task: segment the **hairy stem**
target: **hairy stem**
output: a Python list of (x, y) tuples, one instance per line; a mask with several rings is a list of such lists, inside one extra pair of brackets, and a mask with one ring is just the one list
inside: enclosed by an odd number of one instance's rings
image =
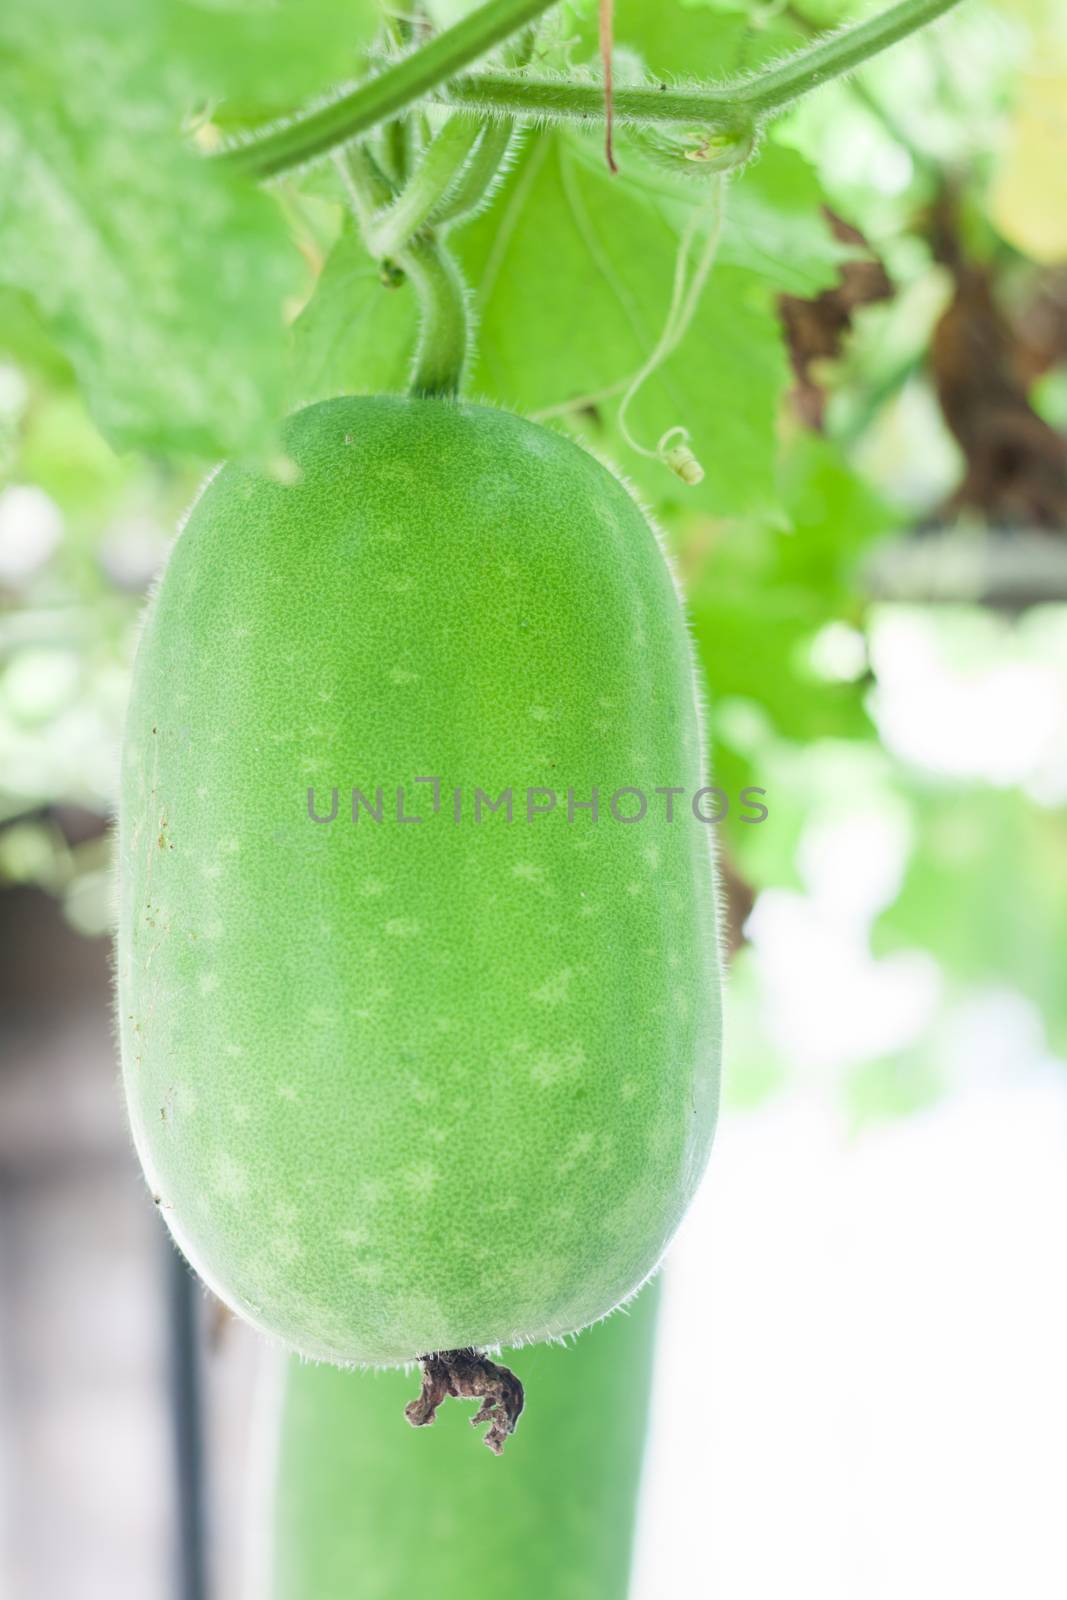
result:
[(406, 106), (423, 97), (547, 10), (554, 0), (489, 0), (482, 6), (353, 90), (267, 133), (223, 151), (211, 159), (260, 178), (270, 177), (320, 156), (395, 115)]
[[(540, 77), (502, 70), (467, 74), (450, 81), (441, 94), (449, 103), (470, 111), (532, 119), (568, 119), (598, 121), (604, 117), (604, 86), (591, 78), (582, 82), (562, 77)], [(695, 88), (616, 87), (613, 97), (615, 121), (629, 124), (680, 123), (726, 131), (741, 130), (753, 119), (740, 103), (737, 90), (726, 86)]]
[(495, 121), (484, 126), (482, 136), (471, 159), (455, 185), (434, 208), (431, 220), (437, 224), (467, 216), (482, 204), (507, 154), (514, 132), (510, 119)]
[[(468, 353), (470, 332), (466, 291), (458, 265), (430, 228), (424, 228), (397, 251), (392, 260), (412, 282), (418, 296), (421, 314), (419, 336), (410, 388), (414, 395), (456, 395), (460, 390)], [(375, 215), (393, 199), (393, 188), (365, 145), (355, 145), (334, 157), (365, 239), (372, 236)]]
[(419, 337), (410, 389), (411, 394), (422, 396), (453, 396), (461, 389), (468, 352), (470, 331), (466, 289), (459, 267), (452, 255), (429, 230), (423, 230), (396, 258), (413, 283), (419, 298), (421, 314)]
[(755, 75), (738, 90), (740, 99), (758, 119), (772, 114), (823, 83), (854, 70), (866, 61), (939, 17), (955, 6), (960, 0), (896, 0), (896, 4), (869, 18), (813, 40), (811, 44)]
[(387, 208), (371, 219), (365, 242), (371, 253), (378, 256), (394, 256), (426, 223), (460, 178), (479, 140), (481, 125), (473, 118), (457, 115), (449, 118), (432, 141), (404, 189)]
[[(632, 124), (683, 123), (720, 131), (736, 131), (755, 125), (830, 80), (849, 71), (951, 9), (960, 0), (900, 0), (878, 15), (821, 37), (782, 60), (740, 81), (702, 88), (626, 87), (614, 91), (615, 119)], [(449, 102), (473, 111), (537, 118), (598, 119), (604, 117), (603, 87), (595, 81), (580, 82), (499, 71), (471, 73), (456, 78), (442, 91)]]
[[(211, 158), (259, 177), (270, 177), (331, 150), (393, 116), (405, 106), (437, 91), (453, 105), (492, 114), (531, 118), (602, 119), (605, 113), (603, 87), (594, 81), (534, 77), (508, 71), (461, 74), (464, 67), (546, 10), (552, 0), (493, 0), (372, 79), (334, 101)], [(819, 38), (783, 60), (736, 82), (699, 88), (627, 87), (614, 91), (615, 119), (633, 124), (676, 123), (694, 125), (713, 132), (744, 133), (825, 82), (846, 73), (951, 9), (960, 0), (898, 0), (881, 14)]]

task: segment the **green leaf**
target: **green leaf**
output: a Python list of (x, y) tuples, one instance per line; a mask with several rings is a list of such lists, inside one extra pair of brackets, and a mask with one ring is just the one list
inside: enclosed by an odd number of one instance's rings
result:
[(95, 419), (113, 444), (212, 455), (262, 446), (281, 405), (284, 376), (283, 304), (300, 284), (300, 265), (273, 201), (194, 155), (179, 135), (189, 65), (165, 54), (165, 9), (135, 0), (112, 0), (90, 13), (81, 5), (17, 13), (0, 30), (0, 124), (0, 282), (32, 294), (53, 338), (76, 369)]
[(856, 255), (857, 251), (840, 243), (831, 233), (822, 207), (825, 199), (813, 168), (795, 150), (769, 141), (755, 159), (731, 184), (727, 221), (720, 250), (721, 259), (743, 265), (783, 292), (807, 298), (836, 283), (840, 264)]
[(416, 309), (410, 285), (385, 287), (377, 266), (366, 253), (353, 222), (348, 222), (329, 255), (312, 298), (292, 326), (290, 408), (343, 393), (372, 393), (404, 389), (408, 378), (415, 335)]
[(850, 613), (859, 621), (861, 610), (856, 571), (858, 553), (893, 524), (893, 514), (851, 471), (828, 442), (810, 435), (798, 435), (785, 454), (780, 478), (789, 528), (744, 524), (721, 534), (696, 566), (683, 548), (693, 629), (703, 667), (718, 696), (734, 696), (758, 703), (779, 735), (796, 740), (861, 737), (871, 731), (863, 706), (864, 684), (821, 680), (810, 664), (808, 646), (821, 626)]
[(293, 109), (295, 102), (353, 76), (363, 68), (365, 51), (380, 24), (380, 9), (374, 0), (169, 0), (167, 22), (170, 47), (194, 66), (203, 94), (236, 99), (246, 111), (259, 117)]
[[(636, 52), (651, 73), (708, 80), (744, 72), (798, 42), (798, 30), (782, 17), (765, 18), (761, 26), (751, 26), (747, 6), (718, 7), (699, 0), (695, 4), (677, 0), (624, 0), (615, 7), (614, 31), (616, 46)], [(568, 32), (579, 37), (571, 59), (581, 60), (597, 53), (597, 0), (570, 0), (567, 9), (574, 23)]]
[(724, 514), (774, 507), (774, 423), (787, 370), (771, 296), (757, 276), (727, 264), (716, 267), (685, 340), (673, 357), (644, 385), (630, 410), (630, 428), (651, 449), (667, 429), (684, 425), (707, 472), (701, 488), (686, 492), (661, 463), (646, 461), (625, 446), (614, 423), (618, 400), (655, 346), (666, 318), (685, 208), (650, 185), (615, 181), (579, 140), (565, 134), (542, 134), (516, 169), (497, 205), (462, 236), (461, 252), (474, 285), (480, 347), (473, 387), (518, 410), (536, 414), (565, 407), (592, 412), (586, 432), (658, 503), (685, 498), (685, 504)]
[(1067, 1004), (1064, 997), (1063, 952), (1067, 944), (1067, 818), (1035, 806), (1020, 791), (950, 784), (916, 794), (919, 841), (909, 863), (901, 893), (876, 924), (873, 945), (876, 954), (907, 948), (930, 948), (951, 975), (963, 984), (1012, 984), (1039, 1008), (1047, 1024), (1051, 1048), (1067, 1052)]

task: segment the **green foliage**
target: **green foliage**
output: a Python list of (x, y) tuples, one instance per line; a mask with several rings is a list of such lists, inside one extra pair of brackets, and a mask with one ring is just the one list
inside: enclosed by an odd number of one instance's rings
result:
[(37, 8), (6, 11), (0, 27), (0, 185), (6, 197), (0, 212), (0, 281), (32, 296), (53, 337), (74, 367), (99, 425), (115, 445), (206, 455), (263, 444), (278, 416), (284, 377), (282, 318), (284, 299), (298, 289), (301, 271), (274, 203), (207, 164), (178, 137), (180, 119), (200, 78), (195, 60), (174, 53), (173, 15), (165, 0), (73, 6), (51, 0)]
[(875, 925), (875, 948), (878, 953), (918, 947), (933, 948), (957, 988), (1009, 985), (1032, 1001), (1047, 1024), (1049, 1046), (1058, 1054), (1067, 1053), (1067, 997), (1064, 992), (1063, 959), (1067, 943), (1067, 817), (1063, 812), (1035, 806), (1017, 790), (949, 784), (919, 790), (915, 798), (920, 841), (910, 860), (900, 894)]
[[(644, 497), (665, 509), (684, 493), (666, 469), (632, 454), (613, 424), (619, 398), (659, 337), (669, 301), (681, 230), (698, 200), (689, 189), (666, 188), (631, 149), (624, 179), (612, 179), (592, 142), (562, 131), (530, 141), (496, 202), (458, 241), (473, 289), (479, 338), (472, 386), (477, 393), (528, 414), (576, 415), (588, 437), (638, 481)], [(700, 489), (685, 494), (685, 506), (723, 513), (772, 512), (776, 506), (775, 420), (787, 374), (773, 297), (778, 291), (812, 295), (831, 283), (844, 254), (818, 215), (818, 188), (808, 166), (794, 152), (772, 146), (734, 185), (713, 282), (680, 349), (644, 387), (631, 410), (631, 428), (651, 444), (676, 423), (687, 427), (707, 475)], [(402, 382), (413, 347), (416, 309), (410, 288), (386, 288), (350, 226), (332, 251), (314, 296), (294, 327), (295, 394), (303, 401), (341, 391), (370, 392)]]

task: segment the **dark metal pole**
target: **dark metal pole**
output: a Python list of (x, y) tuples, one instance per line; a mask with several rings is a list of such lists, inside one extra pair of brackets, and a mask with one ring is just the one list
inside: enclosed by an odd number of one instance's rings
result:
[(176, 1541), (175, 1600), (207, 1600), (203, 1423), (202, 1416), (196, 1279), (168, 1236), (164, 1238), (168, 1338), (167, 1385), (174, 1472), (174, 1517)]

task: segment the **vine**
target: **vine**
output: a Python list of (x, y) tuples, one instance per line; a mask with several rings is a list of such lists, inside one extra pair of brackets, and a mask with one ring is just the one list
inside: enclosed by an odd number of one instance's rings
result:
[[(548, 9), (553, 0), (492, 0), (351, 90), (288, 121), (225, 148), (211, 159), (259, 178), (269, 178), (318, 158), (387, 121), (415, 102), (434, 96), (483, 115), (514, 118), (599, 120), (605, 117), (604, 85), (596, 80), (540, 76), (512, 70), (465, 72), (466, 67), (527, 26)], [(664, 84), (617, 88), (612, 95), (613, 115), (618, 122), (641, 125), (671, 123), (703, 126), (709, 134), (733, 135), (742, 142), (763, 122), (824, 83), (856, 69), (867, 60), (950, 10), (960, 0), (897, 0), (882, 13), (823, 36), (781, 60), (742, 79), (723, 84), (673, 87)]]

